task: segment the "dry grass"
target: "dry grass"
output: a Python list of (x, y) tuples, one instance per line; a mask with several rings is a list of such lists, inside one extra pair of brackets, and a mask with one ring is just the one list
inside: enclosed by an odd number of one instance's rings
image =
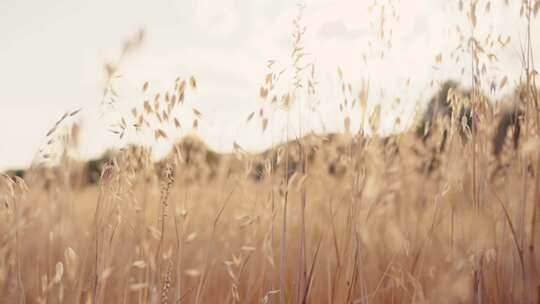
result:
[[(5, 178), (3, 184), (14, 189), (2, 213), (2, 286), (8, 302), (17, 302), (24, 293), (28, 302), (170, 303), (179, 301), (200, 303), (279, 302), (280, 263), (284, 198), (288, 194), (288, 209), (284, 286), (286, 302), (342, 303), (366, 300), (370, 302), (468, 302), (479, 293), (485, 302), (513, 302), (538, 297), (537, 255), (533, 246), (540, 241), (533, 230), (534, 187), (528, 187), (526, 205), (522, 206), (524, 162), (516, 158), (500, 177), (490, 181), (487, 154), (478, 157), (481, 166), (479, 211), (473, 204), (472, 171), (469, 160), (458, 156), (471, 153), (472, 142), (462, 145), (457, 141), (442, 155), (442, 167), (427, 175), (417, 169), (426, 158), (415, 155), (411, 147), (420, 144), (413, 133), (393, 138), (399, 149), (399, 154), (385, 154), (388, 144), (376, 139), (357, 138), (355, 143), (345, 139), (321, 140), (305, 178), (295, 171), (288, 185), (283, 183), (282, 162), (276, 163), (276, 171), (258, 182), (246, 177), (244, 166), (232, 156), (221, 165), (230, 167), (214, 178), (203, 176), (193, 183), (188, 164), (179, 164), (174, 179), (169, 167), (158, 172), (152, 167), (146, 168), (149, 172), (132, 174), (118, 162), (105, 166), (100, 184), (77, 189), (60, 184), (47, 189), (32, 184), (26, 190), (22, 181)], [(350, 149), (340, 156), (347, 171), (340, 177), (329, 174), (326, 155), (337, 157), (344, 145)]]
[[(67, 112), (47, 134), (46, 143), (24, 178), (0, 175), (0, 297), (3, 303), (468, 303), (538, 303), (540, 296), (538, 204), (540, 200), (540, 123), (531, 40), (531, 20), (540, 2), (524, 1), (524, 16), (528, 21), (528, 35), (523, 47), (524, 81), (511, 98), (511, 112), (489, 102), (482, 90), (482, 62), (491, 58), (474, 39), (476, 1), (472, 1), (466, 14), (473, 34), (465, 51), (472, 59), (471, 90), (447, 86), (445, 94), (435, 96), (433, 105), (417, 129), (387, 136), (354, 133), (350, 118), (356, 110), (362, 112), (361, 125), (376, 131), (380, 126), (381, 107), (367, 114), (368, 81), (357, 92), (346, 82), (342, 69), (337, 69), (344, 101), (339, 104), (344, 134), (315, 135), (302, 128), (302, 117), (317, 107), (317, 83), (314, 62), (304, 49), (301, 12), (294, 20), (291, 82), (283, 86), (282, 73), (271, 61), (259, 93), (263, 101), (260, 111), (249, 114), (246, 124), (257, 120), (263, 133), (273, 122), (269, 113), (280, 111), (287, 114), (287, 124), (299, 125), (299, 136), (260, 154), (250, 154), (235, 142), (232, 154), (215, 154), (193, 136), (177, 141), (173, 135), (190, 125), (196, 128), (205, 115), (189, 103), (189, 90), (199, 89), (195, 77), (178, 78), (168, 92), (151, 92), (151, 84), (142, 85), (143, 101), (110, 130), (119, 137), (148, 133), (158, 141), (175, 141), (174, 149), (161, 163), (151, 163), (151, 150), (131, 145), (108, 154), (96, 185), (84, 178), (89, 167), (70, 159), (68, 149), (77, 139), (60, 134), (64, 123), (79, 111)], [(116, 64), (107, 69), (107, 82), (103, 100), (106, 105), (114, 105)], [(139, 46), (143, 33), (126, 46), (122, 54)], [(519, 145), (509, 136), (519, 125)], [(189, 113), (188, 122), (176, 118), (179, 112)], [(61, 139), (63, 150), (50, 148)], [(56, 166), (42, 166), (53, 158)], [(299, 119), (288, 115), (298, 109)], [(498, 85), (507, 86), (506, 77)], [(386, 39), (381, 28), (381, 41)]]

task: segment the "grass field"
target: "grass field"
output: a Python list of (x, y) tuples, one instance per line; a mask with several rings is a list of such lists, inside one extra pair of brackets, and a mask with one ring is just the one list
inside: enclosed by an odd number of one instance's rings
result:
[[(131, 145), (109, 152), (102, 161), (87, 162), (71, 158), (67, 152), (76, 148), (76, 130), (63, 135), (63, 122), (79, 113), (69, 112), (47, 133), (47, 146), (62, 142), (60, 153), (38, 151), (34, 164), (24, 174), (24, 179), (12, 174), (0, 175), (0, 303), (540, 303), (540, 290), (538, 206), (540, 202), (540, 108), (531, 41), (535, 34), (530, 21), (523, 30), (529, 33), (523, 44), (523, 81), (500, 104), (488, 99), (481, 66), (490, 56), (475, 39), (464, 48), (475, 68), (457, 85), (440, 89), (412, 127), (394, 134), (354, 132), (348, 114), (366, 107), (370, 86), (353, 89), (338, 70), (343, 92), (343, 134), (316, 134), (307, 130), (261, 153), (250, 153), (235, 143), (232, 153), (214, 153), (197, 137), (185, 137), (175, 143), (172, 152), (158, 162), (153, 162), (151, 149)], [(152, 92), (151, 84), (142, 84), (142, 93), (149, 98), (120, 120), (112, 131), (121, 139), (131, 131), (151, 134), (156, 141), (170, 140), (182, 124), (196, 127), (203, 114), (190, 104), (188, 91), (199, 89), (195, 77), (178, 78), (167, 92)], [(246, 119), (261, 125), (261, 133), (274, 122), (265, 114), (272, 108), (285, 113), (294, 106), (317, 95), (314, 63), (305, 60), (302, 41), (303, 30), (300, 16), (293, 23), (292, 76), (286, 92), (277, 91), (283, 80), (270, 64), (260, 89), (262, 109)], [(360, 118), (373, 131), (379, 127), (385, 115), (376, 110)], [(523, 19), (533, 20), (540, 1), (523, 1)], [(465, 10), (473, 30), (477, 25), (474, 0)], [(189, 111), (194, 118), (183, 122), (174, 117), (181, 111)], [(508, 85), (503, 77), (496, 85), (497, 89)], [(115, 94), (111, 83), (104, 94)], [(299, 124), (292, 114), (287, 123)], [(111, 67), (108, 77), (114, 79), (115, 71)]]

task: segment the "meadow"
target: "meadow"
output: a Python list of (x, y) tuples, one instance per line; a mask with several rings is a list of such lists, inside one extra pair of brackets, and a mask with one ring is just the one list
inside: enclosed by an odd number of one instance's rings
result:
[[(151, 148), (134, 144), (108, 151), (101, 159), (89, 161), (72, 158), (68, 152), (77, 148), (77, 126), (65, 127), (65, 121), (78, 115), (79, 111), (68, 111), (47, 133), (45, 146), (61, 144), (62, 150), (42, 149), (36, 155), (36, 161), (25, 172), (7, 172), (0, 176), (0, 303), (477, 303), (540, 303), (539, 205), (540, 199), (540, 110), (532, 41), (535, 34), (533, 20), (540, 6), (540, 1), (521, 2), (527, 35), (522, 48), (523, 78), (519, 84), (509, 84), (504, 76), (494, 84), (486, 81), (484, 65), (495, 57), (485, 45), (504, 44), (504, 39), (495, 35), (481, 42), (473, 37), (464, 38), (461, 52), (473, 62), (470, 74), (455, 82), (434, 83), (436, 91), (410, 127), (394, 133), (365, 132), (353, 127), (352, 113), (363, 113), (359, 120), (371, 130), (377, 130), (386, 117), (379, 107), (368, 113), (369, 84), (351, 85), (337, 69), (344, 100), (338, 103), (343, 117), (343, 133), (320, 134), (306, 130), (260, 153), (247, 151), (235, 143), (230, 153), (215, 153), (197, 136), (186, 136), (174, 141), (172, 152), (155, 162)], [(172, 140), (174, 132), (188, 125), (196, 129), (204, 114), (189, 102), (189, 91), (201, 89), (195, 77), (178, 77), (167, 92), (153, 92), (151, 83), (140, 84), (143, 101), (119, 119), (111, 131), (120, 139), (129, 134), (147, 133), (156, 141)], [(284, 80), (270, 61), (267, 75), (261, 75), (261, 109), (246, 116), (246, 121), (259, 125), (262, 133), (274, 122), (268, 114), (271, 108), (284, 113), (317, 96), (316, 65), (308, 60), (303, 44), (301, 14), (293, 20), (291, 79)], [(103, 104), (114, 103), (115, 65), (109, 65)], [(477, 7), (491, 2), (470, 1), (463, 9), (473, 33), (477, 23)], [(488, 92), (508, 86), (516, 87), (500, 100), (490, 100)], [(186, 122), (176, 118), (178, 112), (189, 111), (193, 118)], [(137, 39), (125, 45), (125, 53), (136, 47)], [(287, 123), (302, 124), (292, 114)], [(304, 106), (305, 115), (309, 115), (310, 104)]]

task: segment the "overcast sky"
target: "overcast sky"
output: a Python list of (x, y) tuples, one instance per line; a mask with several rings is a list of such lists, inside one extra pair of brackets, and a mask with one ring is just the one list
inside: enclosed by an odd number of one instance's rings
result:
[[(141, 86), (147, 80), (153, 92), (168, 89), (177, 76), (186, 77), (193, 75), (198, 79), (198, 89), (188, 98), (203, 114), (197, 133), (213, 148), (221, 151), (230, 150), (234, 141), (249, 150), (260, 150), (281, 137), (284, 129), (276, 126), (263, 134), (259, 124), (246, 122), (246, 116), (260, 108), (259, 87), (264, 81), (266, 61), (272, 58), (285, 65), (291, 51), (292, 20), (298, 11), (297, 3), (287, 0), (147, 1), (1, 0), (0, 6), (0, 169), (27, 166), (44, 141), (46, 133), (65, 111), (83, 108), (79, 116), (83, 121), (81, 156), (96, 156), (105, 148), (120, 144), (107, 129), (115, 115), (99, 115), (105, 75), (103, 65), (119, 57), (123, 43), (142, 29), (147, 33), (143, 45), (123, 60), (119, 73), (123, 76), (115, 81), (121, 106), (130, 107), (141, 102)], [(404, 117), (407, 122), (415, 104), (427, 100), (434, 89), (429, 83), (450, 77), (459, 78), (461, 67), (471, 64), (466, 58), (457, 63), (449, 61), (449, 54), (457, 45), (456, 25), (467, 31), (462, 15), (457, 11), (458, 1), (436, 0), (394, 1), (399, 20), (387, 18), (386, 27), (392, 30), (392, 46), (385, 45), (385, 56), (380, 60), (377, 50), (381, 48), (377, 21), (380, 11), (369, 12), (368, 7), (373, 1), (347, 1), (316, 0), (302, 2), (305, 6), (303, 22), (307, 27), (305, 46), (317, 68), (319, 108), (312, 116), (329, 131), (343, 130), (342, 119), (336, 110), (340, 96), (340, 83), (336, 72), (338, 65), (349, 83), (357, 90), (363, 78), (371, 81), (370, 104), (390, 104), (397, 96), (402, 100)], [(519, 22), (519, 7), (502, 8), (502, 0), (493, 4), (489, 14), (485, 16), (485, 2), (480, 1), (478, 36), (483, 37), (491, 30), (497, 35), (513, 37), (505, 49), (495, 48), (500, 63), (487, 66), (490, 79), (498, 82), (507, 74), (511, 85), (516, 82), (520, 69), (518, 51), (524, 36), (523, 24)], [(443, 62), (438, 64), (434, 58), (442, 53)], [(278, 116), (273, 123), (279, 126), (283, 119)], [(387, 5), (386, 14), (390, 17), (391, 11)], [(382, 118), (390, 121), (389, 115)]]

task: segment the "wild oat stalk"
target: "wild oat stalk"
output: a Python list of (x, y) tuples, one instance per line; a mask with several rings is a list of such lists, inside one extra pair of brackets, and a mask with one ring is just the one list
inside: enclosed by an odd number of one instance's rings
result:
[[(159, 243), (156, 252), (155, 257), (156, 269), (157, 267), (156, 276), (156, 285), (160, 283), (158, 279), (161, 273), (161, 252), (164, 247), (165, 237), (166, 221), (167, 217), (168, 201), (171, 188), (175, 180), (175, 168), (171, 161), (167, 161), (163, 170), (161, 179), (160, 196), (160, 207), (161, 211), (160, 218), (161, 226)], [(164, 287), (168, 284), (169, 286), (171, 282), (166, 283), (167, 279), (170, 281), (170, 273), (165, 276), (166, 280), (162, 289), (162, 302), (163, 300), (164, 296), (166, 300), (168, 297), (168, 290), (170, 286)], [(169, 268), (166, 272), (170, 272)]]

